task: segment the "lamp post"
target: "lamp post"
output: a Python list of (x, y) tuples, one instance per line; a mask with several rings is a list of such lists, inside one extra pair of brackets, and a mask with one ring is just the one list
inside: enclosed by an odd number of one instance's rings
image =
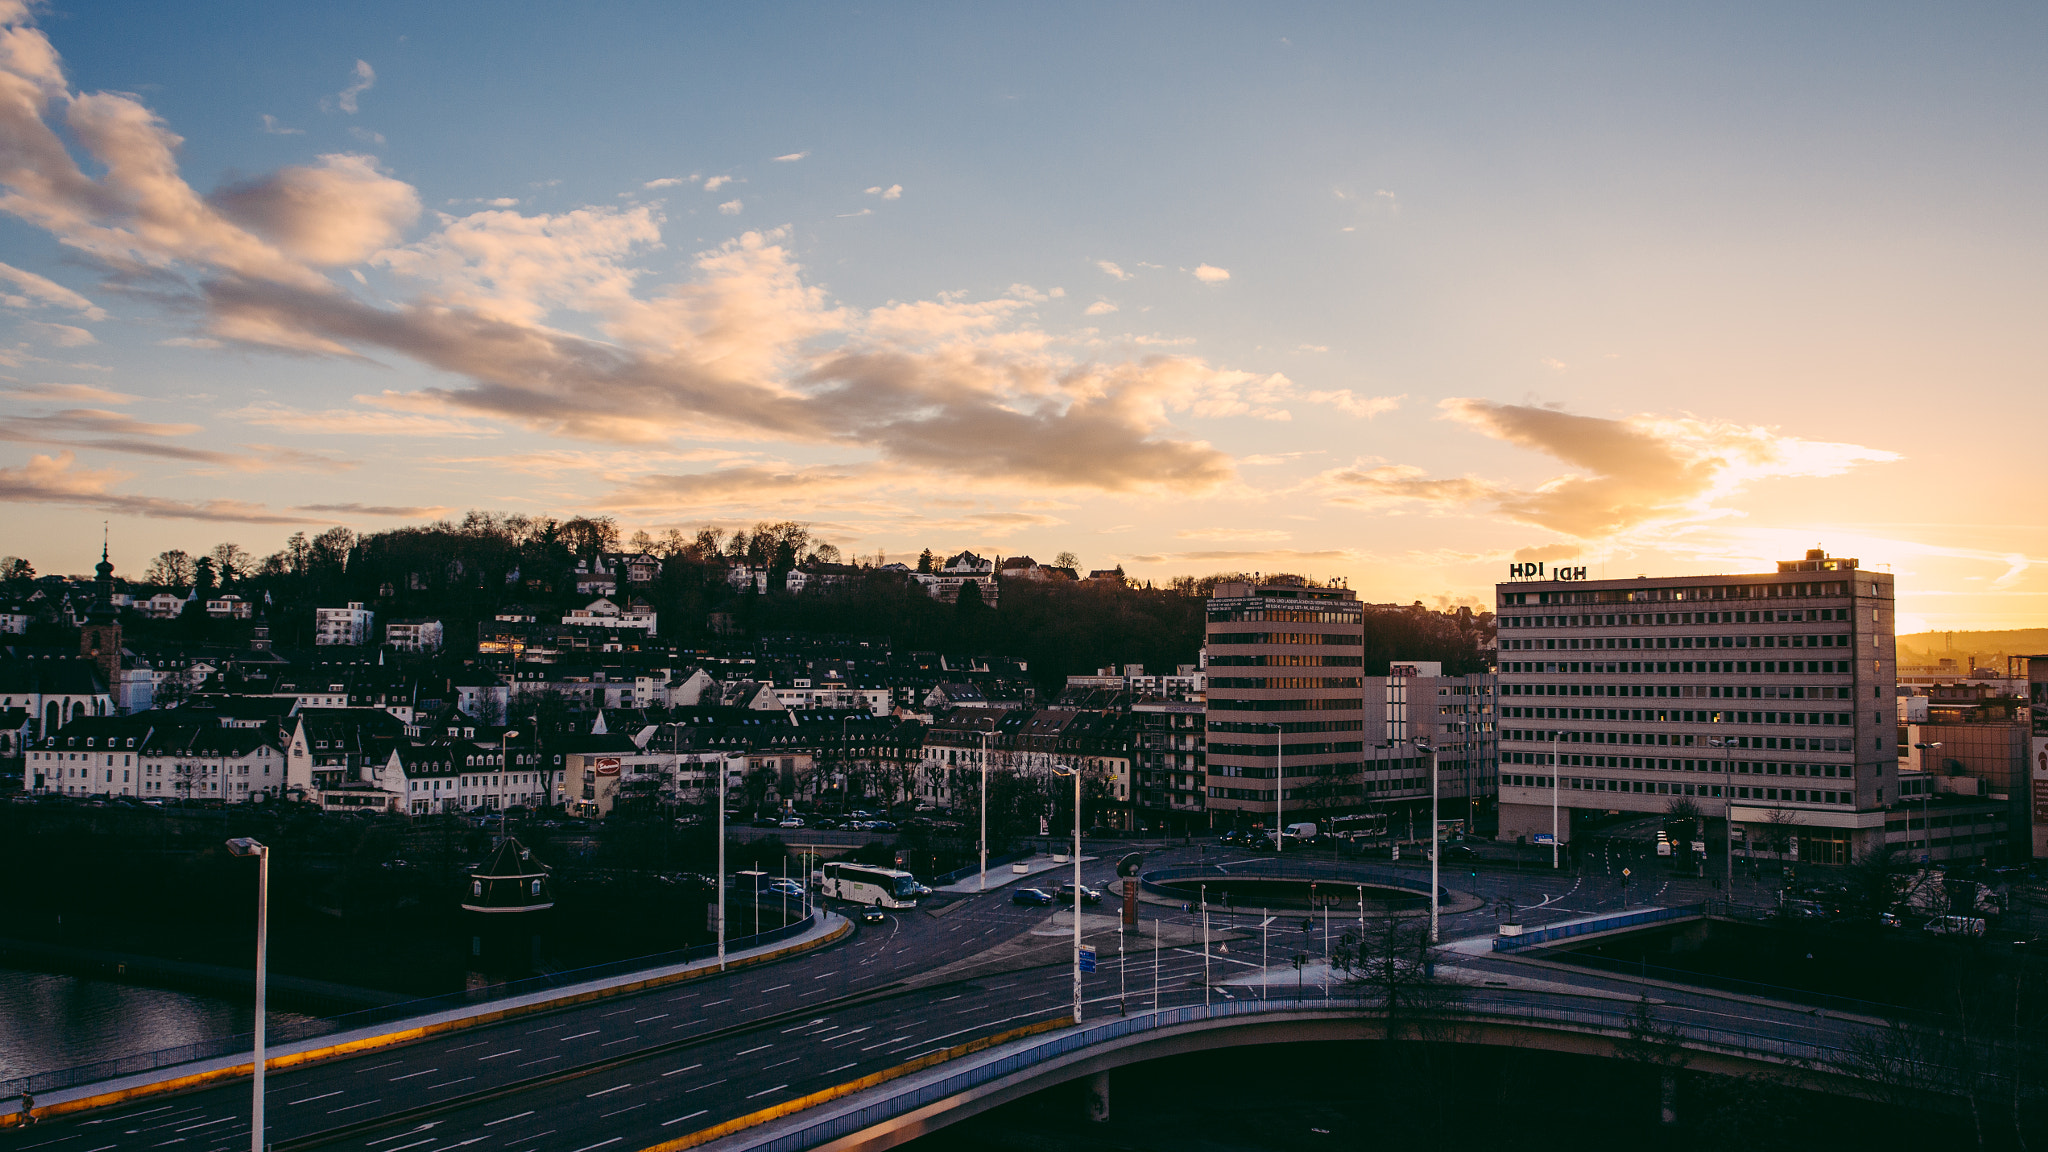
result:
[(251, 1152), (264, 1152), (265, 1117), (264, 1113), (265, 1035), (267, 950), (268, 848), (254, 839), (244, 837), (227, 840), (228, 850), (236, 857), (253, 856), (258, 860), (259, 880), (256, 945)]
[[(508, 743), (510, 739), (518, 737), (521, 733), (516, 730), (509, 730), (501, 734), (500, 768), (502, 777), (509, 774), (510, 761), (508, 755)], [(501, 840), (507, 835), (507, 816), (505, 806), (500, 806), (500, 828)]]
[(982, 743), (982, 756), (980, 762), (980, 833), (979, 846), (980, 876), (979, 891), (986, 891), (987, 856), (987, 798), (989, 747), (990, 731), (983, 731), (981, 735)]
[[(1724, 807), (1726, 868), (1725, 873), (1725, 891), (1731, 906), (1733, 902), (1733, 833), (1734, 829), (1733, 802), (1735, 795), (1732, 784), (1732, 766), (1729, 758), (1734, 738), (1708, 737), (1708, 746), (1722, 749), (1724, 784)], [(1722, 713), (1714, 713), (1717, 722), (1722, 718)]]
[(1073, 884), (1073, 910), (1074, 920), (1072, 965), (1073, 1003), (1073, 1021), (1077, 1026), (1082, 1020), (1082, 991), (1081, 952), (1082, 931), (1081, 922), (1082, 897), (1081, 854), (1081, 831), (1082, 773), (1078, 767), (1054, 765), (1054, 775), (1072, 776), (1074, 783)]
[(1266, 722), (1262, 726), (1273, 730), (1276, 738), (1275, 765), (1276, 769), (1275, 784), (1275, 819), (1274, 840), (1276, 853), (1284, 851), (1283, 824), (1284, 782), (1284, 730), (1281, 724), (1276, 722)]
[[(1932, 856), (1931, 796), (1933, 789), (1924, 754), (1921, 758), (1923, 809), (1923, 830), (1924, 844), (1923, 863), (1931, 864)], [(1924, 752), (1941, 748), (1944, 742), (1915, 743), (1913, 747)]]
[(726, 967), (727, 908), (726, 903), (726, 841), (727, 775), (723, 755), (718, 755), (713, 761), (718, 778), (717, 825), (716, 925), (717, 955), (720, 970), (724, 971)]
[(1429, 943), (1433, 946), (1439, 942), (1439, 919), (1440, 915), (1438, 819), (1439, 797), (1438, 755), (1432, 741), (1417, 739), (1411, 742), (1419, 750), (1428, 754), (1430, 758), (1431, 811), (1429, 820), (1430, 832), (1430, 869), (1431, 881)]
[(1559, 801), (1557, 768), (1559, 764), (1558, 743), (1560, 732), (1552, 729), (1551, 735), (1552, 739), (1551, 771), (1552, 783), (1552, 832), (1553, 866), (1554, 871), (1560, 867), (1560, 856), (1558, 839), (1559, 829)]

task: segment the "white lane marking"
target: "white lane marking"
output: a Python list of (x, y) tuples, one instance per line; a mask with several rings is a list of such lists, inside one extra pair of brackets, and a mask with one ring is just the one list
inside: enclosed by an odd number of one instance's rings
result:
[(475, 1079), (475, 1076), (471, 1075), (429, 1086), (427, 1090), (432, 1090)]
[(635, 1110), (647, 1106), (648, 1101), (632, 1105), (625, 1108), (599, 1114), (601, 1118), (607, 1118)]
[(738, 1056), (743, 1056), (768, 1049), (775, 1046), (771, 1043), (740, 1051), (734, 1055)]
[(352, 1110), (372, 1104), (380, 1102), (382, 1098), (373, 1098), (371, 1100), (326, 1111), (330, 1115), (345, 1111)]
[(367, 1146), (375, 1147), (375, 1145), (417, 1134), (438, 1125), (438, 1120), (419, 1125), (405, 1132), (367, 1142)]
[(802, 1057), (792, 1057), (786, 1060), (766, 1066), (762, 1070), (769, 1070), (795, 1062)]
[(386, 1150), (386, 1152), (403, 1152), (408, 1149), (435, 1142), (439, 1138), (431, 1137), (408, 1144), (394, 1146), (393, 1148)]
[(785, 983), (786, 984), (771, 987), (762, 990), (762, 994), (785, 989), (791, 987), (791, 984)]
[(781, 1030), (781, 1034), (787, 1034), (814, 1027), (820, 1024), (825, 1023), (827, 1018), (816, 1018), (788, 1029)]
[(523, 1112), (502, 1118), (498, 1120), (487, 1122), (486, 1126), (493, 1126), (535, 1114), (533, 1110), (529, 1110)]
[(707, 1002), (703, 1007), (710, 1007), (732, 1002), (732, 998), (726, 998), (717, 1001)]
[(718, 1085), (727, 1082), (725, 1078), (721, 1079), (696, 1086), (686, 1090), (686, 1094)]
[(627, 1088), (632, 1086), (631, 1082), (627, 1082), (616, 1086), (586, 1094), (586, 1098), (592, 1098)]
[(476, 1043), (449, 1049), (449, 1053), (465, 1050), (475, 1047), (485, 1046), (491, 1041), (481, 1041)]
[(614, 1046), (618, 1044), (630, 1042), (640, 1037), (630, 1035), (617, 1040), (606, 1042), (600, 1045), (601, 1047), (608, 1046)]
[(709, 1109), (697, 1111), (685, 1116), (679, 1117), (669, 1121), (662, 1122), (661, 1126), (668, 1126), (686, 1121), (706, 1114)]
[(388, 1079), (389, 1082), (393, 1082), (406, 1079), (437, 1072), (439, 1068), (431, 1068), (423, 1071), (396, 1076)]
[(621, 1141), (624, 1137), (613, 1137), (613, 1138), (575, 1150), (575, 1152), (591, 1152), (595, 1149), (607, 1146), (614, 1143)]
[(538, 1029), (530, 1030), (527, 1034), (531, 1035), (564, 1027), (570, 1026), (571, 1021), (565, 1021)]
[(521, 1049), (513, 1049), (477, 1058), (479, 1062), (487, 1060), (494, 1059), (507, 1055), (515, 1054), (523, 1050)]
[(403, 1060), (395, 1060), (386, 1063), (362, 1068), (352, 1069), (353, 1072), (358, 1073), (382, 1069), (403, 1064)]
[(663, 1078), (698, 1069), (704, 1066), (700, 1063), (676, 1069), (662, 1074)]
[(663, 1013), (657, 1015), (635, 1020), (633, 1023), (638, 1024), (666, 1018), (671, 1014)]
[(184, 1132), (232, 1121), (236, 1117), (224, 1117), (217, 1119), (203, 1122), (174, 1129), (175, 1132)]
[(535, 1060), (524, 1062), (516, 1066), (522, 1068), (559, 1059), (562, 1057), (558, 1054), (539, 1058)]
[(750, 1094), (746, 1098), (751, 1099), (788, 1088), (788, 1084), (783, 1084), (758, 1092)]
[(882, 1047), (908, 1038), (910, 1034), (905, 1034), (889, 1040), (885, 1040), (874, 1045), (865, 1046), (860, 1050), (864, 1052), (872, 1050), (875, 1048)]
[(858, 1061), (839, 1066), (829, 1070), (823, 1074), (827, 1075), (852, 1068), (856, 1066)]
[(598, 1030), (589, 1030), (584, 1032), (561, 1038), (561, 1042), (577, 1039), (590, 1035), (598, 1034)]
[(604, 1018), (632, 1011), (635, 1008), (629, 1007), (602, 1014), (601, 1018)]
[(334, 1096), (341, 1095), (343, 1090), (336, 1090), (331, 1092), (319, 1095), (286, 1102), (286, 1106), (294, 1106), (300, 1104), (317, 1100), (329, 1098)]
[(829, 978), (837, 973), (827, 972), (814, 977), (813, 980), (820, 980)]

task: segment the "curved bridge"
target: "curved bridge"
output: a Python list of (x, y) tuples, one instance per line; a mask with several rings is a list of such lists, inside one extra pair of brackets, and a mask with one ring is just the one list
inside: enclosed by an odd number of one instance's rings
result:
[[(1389, 1028), (1376, 1000), (1308, 1000), (1248, 1001), (1166, 1008), (1005, 1044), (793, 1114), (701, 1133), (688, 1144), (763, 1152), (847, 1151), (888, 1148), (1044, 1088), (1157, 1058), (1229, 1047), (1286, 1042), (1385, 1039)], [(1501, 1045), (1613, 1057), (1638, 1040), (1628, 1010), (1587, 1006), (1573, 997), (1488, 992), (1465, 994), (1453, 1007), (1397, 1023), (1397, 1038)], [(1709, 1073), (1761, 1073), (1809, 1088), (1851, 1095), (1877, 1095), (1882, 1089), (1856, 1075), (1852, 1043), (1873, 1024), (1821, 1015), (1802, 1035), (1745, 1031), (1688, 1020), (1679, 1012), (1657, 1022), (1684, 1053), (1684, 1066)]]

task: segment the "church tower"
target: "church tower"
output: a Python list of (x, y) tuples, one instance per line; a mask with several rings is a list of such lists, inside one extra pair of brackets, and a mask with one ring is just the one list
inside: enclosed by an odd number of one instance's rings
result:
[(114, 566), (109, 562), (107, 544), (103, 536), (103, 557), (96, 567), (95, 596), (81, 632), (81, 656), (94, 661), (108, 692), (114, 692), (117, 688), (121, 666), (122, 646), (122, 632), (117, 608), (112, 603)]

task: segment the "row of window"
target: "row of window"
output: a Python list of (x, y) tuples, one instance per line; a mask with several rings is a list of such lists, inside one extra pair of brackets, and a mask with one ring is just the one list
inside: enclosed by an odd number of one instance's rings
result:
[[(1724, 798), (1724, 786), (1660, 781), (1635, 781), (1592, 778), (1559, 778), (1559, 790), (1589, 791)], [(1733, 788), (1735, 798), (1829, 805), (1852, 805), (1854, 800), (1853, 792), (1781, 788), (1738, 787)], [(1553, 777), (1518, 774), (1503, 774), (1502, 783), (1507, 786), (1551, 789)]]
[[(1843, 581), (1779, 582), (1743, 585), (1716, 585), (1691, 588), (1671, 587), (1629, 588), (1531, 593), (1505, 593), (1500, 596), (1503, 606), (1585, 604), (1605, 604), (1817, 597), (1836, 597), (1850, 594), (1848, 583)], [(1881, 585), (1871, 581), (1866, 587), (1868, 595), (1876, 595)]]
[(1286, 654), (1270, 653), (1266, 654), (1222, 654), (1211, 656), (1210, 667), (1361, 667), (1362, 655)]
[[(1304, 721), (1276, 723), (1279, 730), (1285, 734), (1301, 733), (1362, 731), (1363, 720)], [(1258, 722), (1234, 721), (1210, 721), (1207, 727), (1210, 732), (1253, 733), (1271, 731), (1273, 726)]]
[(1852, 617), (1848, 608), (1828, 608), (1823, 609), (1734, 612), (1686, 612), (1682, 613), (1500, 616), (1500, 625), (1505, 628), (1552, 628), (1701, 625), (1710, 624), (1789, 623), (1815, 621), (1849, 621)]
[(1210, 646), (1247, 644), (1294, 645), (1332, 645), (1358, 647), (1363, 643), (1362, 634), (1322, 633), (1245, 632), (1215, 632), (1208, 635), (1207, 641)]
[(1337, 677), (1327, 678), (1305, 677), (1216, 677), (1211, 680), (1212, 686), (1221, 688), (1254, 689), (1359, 689), (1363, 686), (1359, 677)]
[[(1501, 670), (1507, 674), (1717, 674), (1815, 674), (1848, 675), (1854, 673), (1851, 660), (1816, 661), (1812, 660), (1782, 661), (1649, 662), (1621, 662), (1611, 663), (1589, 662), (1508, 662)], [(1502, 695), (1516, 694), (1512, 688), (1503, 686)], [(1877, 664), (1873, 661), (1872, 674), (1878, 674)]]
[[(1730, 749), (1832, 752), (1854, 752), (1854, 737), (1739, 736), (1725, 738)], [(1568, 732), (1561, 734), (1560, 743), (1580, 742), (1669, 747), (1708, 746), (1697, 734), (1589, 733)], [(1548, 732), (1526, 733), (1527, 742), (1550, 743)], [(1874, 737), (1874, 751), (1883, 751), (1883, 737)], [(1504, 740), (1516, 740), (1515, 730), (1503, 730)], [(1590, 737), (1585, 741), (1574, 741), (1577, 736)], [(1504, 758), (1514, 754), (1504, 753)]]
[[(1613, 720), (1618, 722), (1732, 724), (1822, 726), (1851, 726), (1855, 721), (1850, 712), (1724, 710), (1720, 711), (1668, 709), (1566, 709), (1512, 706), (1501, 709), (1505, 718), (1553, 718), (1559, 710), (1585, 714), (1579, 718)], [(1614, 742), (1644, 743), (1641, 739), (1630, 741), (1625, 739)], [(1531, 738), (1549, 739), (1547, 734)]]
[[(1773, 775), (1848, 779), (1855, 775), (1855, 764), (1761, 761), (1729, 761), (1725, 764), (1719, 760), (1641, 757), (1606, 757), (1560, 754), (1561, 766), (1606, 767), (1642, 770), (1707, 772), (1722, 775)], [(1513, 753), (1502, 756), (1503, 763), (1546, 766), (1551, 765), (1553, 757), (1545, 753)], [(1882, 767), (1873, 765), (1874, 772)]]
[(1362, 741), (1338, 742), (1303, 743), (1290, 742), (1278, 745), (1241, 744), (1219, 743), (1211, 741), (1208, 749), (1211, 756), (1273, 757), (1277, 749), (1287, 757), (1323, 755), (1363, 751)]
[(1349, 610), (1318, 610), (1291, 608), (1264, 607), (1252, 609), (1230, 610), (1212, 610), (1207, 613), (1209, 623), (1303, 623), (1360, 625), (1362, 620), (1361, 610), (1355, 607)]
[(1206, 705), (1207, 711), (1359, 711), (1363, 702), (1357, 698), (1330, 698), (1247, 700), (1224, 698), (1211, 698)]
[[(1722, 649), (1849, 648), (1854, 642), (1850, 633), (1772, 636), (1745, 636), (1621, 637), (1500, 639), (1500, 648), (1505, 651), (1618, 650), (1673, 649)], [(1873, 647), (1879, 645), (1878, 635), (1872, 635)]]

